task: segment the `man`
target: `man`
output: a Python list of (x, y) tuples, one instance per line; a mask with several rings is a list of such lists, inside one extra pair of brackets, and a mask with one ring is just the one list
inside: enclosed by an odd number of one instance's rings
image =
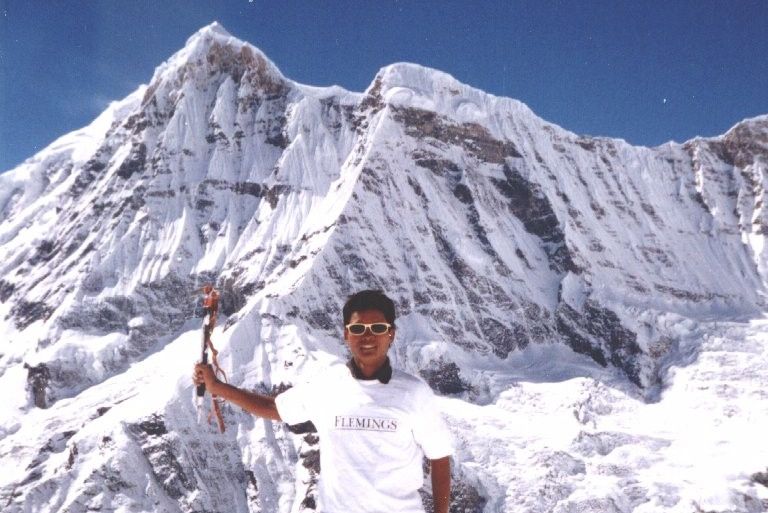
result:
[(310, 383), (297, 385), (274, 398), (244, 391), (218, 381), (209, 366), (198, 364), (195, 369), (196, 383), (204, 382), (211, 393), (236, 404), (255, 415), (292, 424), (311, 421), (317, 429), (320, 441), (319, 513), (424, 513), (418, 490), (423, 482), (422, 467), (423, 455), (430, 459), (435, 513), (447, 513), (449, 504), (451, 437), (436, 407), (433, 393), (422, 380), (391, 367), (387, 354), (396, 334), (394, 302), (380, 291), (366, 290), (350, 296), (343, 309), (344, 338), (352, 356), (346, 366), (334, 366)]

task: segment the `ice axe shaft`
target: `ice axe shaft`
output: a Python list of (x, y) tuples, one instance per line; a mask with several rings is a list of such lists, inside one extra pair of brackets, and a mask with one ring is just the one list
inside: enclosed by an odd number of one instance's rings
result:
[[(197, 385), (196, 392), (197, 397), (202, 397), (205, 395), (206, 389), (205, 383), (204, 382)], [(201, 363), (208, 365), (208, 353), (205, 347), (205, 341), (204, 343), (202, 352)]]
[[(214, 289), (212, 285), (205, 285), (202, 290), (205, 295), (203, 302), (203, 308), (205, 313), (203, 321), (203, 335), (201, 357), (201, 364), (209, 366), (208, 349), (210, 349), (211, 357), (211, 368), (218, 380), (220, 375), (221, 382), (227, 383), (226, 373), (221, 368), (218, 362), (217, 356), (218, 352), (212, 344), (211, 336), (216, 324), (218, 309), (219, 293)], [(209, 421), (215, 416), (221, 432), (225, 432), (225, 427), (219, 403), (220, 399), (211, 394), (212, 402), (212, 410), (209, 416)], [(202, 399), (206, 392), (206, 387), (204, 382), (196, 385), (196, 392), (198, 408), (199, 413)]]

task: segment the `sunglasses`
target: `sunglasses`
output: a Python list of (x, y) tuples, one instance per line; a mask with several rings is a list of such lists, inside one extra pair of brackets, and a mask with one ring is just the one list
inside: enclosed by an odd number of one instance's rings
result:
[(345, 326), (349, 333), (356, 335), (363, 335), (367, 328), (374, 335), (382, 335), (387, 333), (391, 329), (391, 325), (388, 323), (374, 323), (370, 324), (356, 323), (350, 323)]

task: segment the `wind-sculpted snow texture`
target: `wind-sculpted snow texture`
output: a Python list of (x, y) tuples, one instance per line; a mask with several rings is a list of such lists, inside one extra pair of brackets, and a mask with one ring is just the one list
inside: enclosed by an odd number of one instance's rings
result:
[(0, 178), (0, 323), (0, 384), (4, 393), (0, 430), (0, 510), (9, 511), (297, 512), (314, 510), (319, 467), (317, 435), (225, 409), (229, 431), (221, 436), (197, 421), (189, 373), (199, 350), (197, 288), (214, 281), (222, 292), (222, 319), (213, 337), (232, 384), (273, 395), (346, 355), (340, 340), (341, 304), (348, 294), (364, 288), (382, 288), (397, 301), (399, 316), (393, 364), (423, 377), (437, 391), (456, 440), (453, 512), (768, 512), (767, 373), (765, 309), (767, 212), (764, 188), (768, 159), (768, 115), (744, 121), (720, 137), (644, 149), (613, 139), (578, 136), (540, 119), (520, 102), (475, 90), (440, 72), (408, 63), (382, 68), (364, 93), (300, 85), (284, 77), (263, 53), (214, 24), (199, 31), (136, 92), (111, 106), (89, 126), (65, 136)]

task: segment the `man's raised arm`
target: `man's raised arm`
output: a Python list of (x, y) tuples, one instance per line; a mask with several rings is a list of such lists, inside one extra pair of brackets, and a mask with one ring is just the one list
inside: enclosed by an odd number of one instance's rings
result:
[(248, 392), (222, 382), (217, 379), (210, 365), (204, 364), (196, 364), (195, 370), (194, 380), (196, 384), (205, 383), (206, 389), (211, 394), (222, 398), (230, 402), (239, 406), (248, 412), (254, 415), (273, 420), (281, 421), (275, 402), (274, 398), (259, 394)]

